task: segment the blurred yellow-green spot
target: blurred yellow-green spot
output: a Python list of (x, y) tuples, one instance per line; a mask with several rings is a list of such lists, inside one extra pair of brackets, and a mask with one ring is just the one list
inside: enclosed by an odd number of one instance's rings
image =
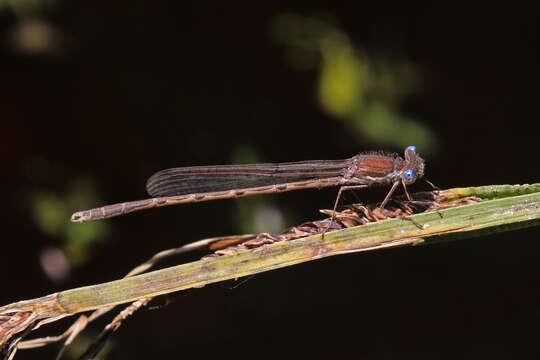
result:
[(91, 259), (93, 255), (93, 251), (91, 247), (90, 247), (85, 244), (76, 243), (72, 242), (65, 242), (62, 247), (62, 250), (69, 262), (72, 267), (77, 267), (83, 265)]
[(294, 51), (298, 49), (309, 51), (319, 52), (319, 41), (322, 36), (327, 33), (331, 26), (324, 20), (313, 17), (306, 17), (292, 13), (283, 13), (274, 17), (270, 22), (270, 36), (277, 42), (283, 45), (292, 45), (290, 49)]
[(247, 197), (240, 199), (236, 200), (236, 206), (235, 217), (238, 229), (240, 233), (245, 233), (247, 234), (256, 232), (255, 231), (254, 214), (261, 205), (261, 200), (256, 197)]
[(260, 162), (260, 158), (256, 151), (250, 146), (246, 145), (238, 145), (233, 151), (230, 158), (231, 164), (251, 164)]
[[(237, 210), (235, 212), (236, 221), (239, 232), (244, 233), (275, 232), (279, 232), (283, 227), (284, 222), (282, 212), (277, 208), (271, 205), (271, 199), (264, 199), (259, 196), (241, 198), (236, 201)], [(231, 164), (251, 164), (261, 162), (260, 158), (255, 150), (251, 147), (247, 145), (239, 145), (233, 152), (231, 159)]]
[(416, 91), (420, 82), (418, 73), (412, 64), (402, 60), (396, 61), (375, 56), (364, 51), (356, 44), (327, 16), (323, 17), (319, 16), (307, 17), (289, 13), (275, 16), (270, 27), (271, 35), (275, 41), (287, 47), (286, 60), (295, 69), (317, 68), (320, 74), (316, 91), (319, 102), (323, 110), (337, 120), (352, 128), (358, 135), (359, 139), (396, 148), (414, 144), (420, 148), (423, 153), (433, 153), (438, 142), (436, 135), (425, 125), (400, 113), (399, 107), (408, 95)]
[(36, 221), (42, 230), (50, 235), (55, 236), (59, 236), (64, 228), (67, 216), (69, 216), (69, 209), (66, 202), (59, 197), (52, 193), (46, 192), (41, 192), (34, 195), (33, 202), (33, 213)]
[(338, 36), (331, 36), (323, 41), (322, 54), (323, 52), (323, 60), (320, 74), (319, 91), (319, 100), (324, 109), (333, 116), (340, 117), (351, 116), (359, 101), (362, 101), (368, 80), (369, 72), (366, 64), (359, 60), (352, 49)]
[(70, 219), (72, 212), (79, 209), (88, 208), (98, 203), (96, 194), (89, 182), (79, 180), (72, 183), (63, 197), (50, 191), (40, 191), (33, 195), (31, 199), (31, 205), (33, 210), (34, 218), (39, 227), (46, 233), (53, 237), (58, 238), (63, 243), (62, 248), (70, 262), (72, 266), (80, 265), (90, 259), (92, 252), (92, 248), (95, 244), (104, 240), (109, 232), (109, 226), (107, 222), (91, 222), (83, 224), (76, 224), (71, 222)]
[(437, 146), (433, 142), (434, 137), (432, 133), (418, 122), (414, 120), (401, 116), (396, 112), (390, 111), (388, 107), (378, 104), (373, 104), (356, 113), (356, 118), (354, 118), (354, 126), (368, 136), (372, 140), (382, 144), (395, 145), (400, 148), (405, 147), (411, 144), (415, 144), (419, 149), (432, 149)]
[[(236, 201), (237, 210), (235, 213), (235, 219), (237, 224), (237, 228), (243, 233), (250, 233), (254, 232), (254, 214), (261, 205), (261, 199), (258, 197), (246, 197), (248, 198), (243, 198)], [(255, 150), (251, 146), (244, 144), (238, 146), (232, 151), (230, 163), (233, 164), (251, 164), (260, 162), (260, 158)]]

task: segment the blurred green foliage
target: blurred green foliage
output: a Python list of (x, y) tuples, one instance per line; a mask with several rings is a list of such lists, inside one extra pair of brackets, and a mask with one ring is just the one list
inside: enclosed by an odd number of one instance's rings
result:
[[(235, 214), (238, 229), (242, 234), (266, 232), (276, 233), (282, 231), (284, 225), (284, 221), (282, 211), (276, 207), (272, 205), (272, 201), (269, 197), (254, 196), (243, 198), (236, 202), (237, 210)], [(239, 145), (233, 152), (231, 159), (231, 164), (250, 164), (262, 162), (260, 158), (254, 149), (245, 145)]]
[(306, 17), (290, 13), (286, 13), (275, 17), (271, 23), (270, 31), (274, 40), (286, 47), (286, 61), (294, 68), (300, 70), (316, 69), (319, 73), (317, 96), (322, 109), (331, 116), (347, 125), (362, 139), (378, 144), (384, 144), (401, 148), (414, 143), (424, 152), (432, 152), (436, 146), (437, 140), (433, 132), (417, 121), (400, 114), (399, 107), (407, 95), (415, 91), (419, 82), (419, 77), (413, 66), (406, 62), (389, 61), (369, 55), (353, 44), (347, 35), (328, 19), (321, 17)]
[(75, 181), (71, 185), (66, 193), (62, 196), (56, 194), (50, 191), (41, 190), (34, 193), (31, 198), (31, 205), (33, 212), (35, 221), (41, 229), (43, 231), (51, 236), (59, 239), (63, 242), (62, 249), (72, 266), (80, 266), (90, 259), (92, 254), (92, 246), (104, 240), (109, 232), (109, 227), (107, 222), (91, 222), (84, 224), (73, 223), (68, 220), (75, 209), (89, 208), (93, 204), (97, 203), (97, 197), (91, 185), (86, 181)]

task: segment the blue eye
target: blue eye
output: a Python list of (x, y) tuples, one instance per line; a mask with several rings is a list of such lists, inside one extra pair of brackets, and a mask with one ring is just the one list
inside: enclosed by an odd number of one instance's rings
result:
[(409, 180), (413, 179), (415, 175), (415, 171), (412, 169), (407, 169), (403, 174), (405, 178), (405, 179)]
[(415, 152), (416, 153), (417, 153), (417, 149), (416, 146), (412, 145), (410, 146), (409, 146), (405, 149), (407, 150), (411, 150)]

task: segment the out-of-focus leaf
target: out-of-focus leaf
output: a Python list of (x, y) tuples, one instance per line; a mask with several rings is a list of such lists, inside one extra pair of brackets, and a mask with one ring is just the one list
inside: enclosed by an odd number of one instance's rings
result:
[(276, 16), (271, 24), (271, 34), (275, 41), (287, 47), (286, 60), (295, 69), (317, 68), (320, 75), (316, 92), (323, 110), (355, 131), (361, 139), (380, 144), (385, 144), (398, 148), (414, 144), (426, 153), (433, 153), (438, 142), (436, 136), (427, 126), (416, 120), (401, 114), (398, 108), (407, 96), (416, 90), (420, 82), (418, 73), (412, 64), (404, 61), (393, 61), (377, 57), (364, 51), (356, 44), (333, 22), (321, 17), (306, 17), (289, 13)]
[(98, 201), (92, 186), (86, 181), (74, 181), (70, 186), (67, 192), (61, 196), (50, 191), (39, 191), (34, 194), (31, 199), (31, 204), (36, 222), (41, 229), (52, 237), (58, 238), (63, 244), (62, 249), (72, 266), (78, 266), (83, 264), (90, 259), (93, 252), (91, 247), (105, 239), (109, 232), (109, 224), (106, 222), (95, 222), (84, 224), (76, 224), (69, 221), (70, 215), (74, 209), (88, 207)]

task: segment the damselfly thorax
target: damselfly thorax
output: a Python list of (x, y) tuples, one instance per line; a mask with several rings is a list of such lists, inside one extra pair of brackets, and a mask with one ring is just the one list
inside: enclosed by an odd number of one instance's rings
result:
[(334, 209), (335, 209), (343, 191), (368, 187), (375, 184), (392, 185), (380, 207), (384, 207), (399, 184), (403, 185), (406, 195), (410, 198), (405, 186), (412, 184), (424, 175), (424, 161), (417, 153), (416, 146), (410, 146), (405, 149), (403, 158), (396, 154), (387, 154), (378, 152), (364, 153), (342, 160), (319, 160), (285, 163), (182, 167), (163, 170), (156, 173), (149, 178), (146, 185), (147, 191), (152, 198), (115, 204), (74, 213), (70, 219), (75, 222), (82, 222), (108, 218), (141, 210), (187, 203), (239, 197), (304, 189), (340, 186)]

